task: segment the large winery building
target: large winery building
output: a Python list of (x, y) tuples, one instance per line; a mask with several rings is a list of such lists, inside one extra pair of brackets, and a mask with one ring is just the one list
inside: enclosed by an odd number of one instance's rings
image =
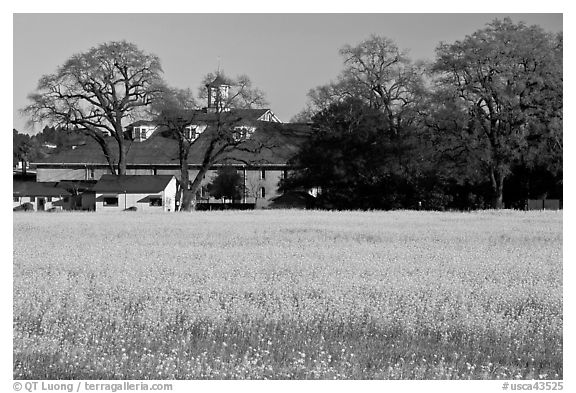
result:
[[(202, 188), (199, 193), (199, 203), (219, 203), (206, 193), (206, 187), (212, 180), (217, 170), (224, 166), (232, 166), (241, 174), (244, 188), (241, 198), (237, 203), (254, 205), (255, 209), (268, 207), (273, 199), (279, 196), (278, 183), (290, 170), (290, 160), (298, 151), (300, 147), (311, 134), (310, 125), (297, 123), (283, 123), (268, 109), (229, 109), (225, 116), (235, 119), (233, 124), (227, 124), (233, 131), (236, 137), (244, 141), (249, 148), (231, 150), (218, 157), (202, 181)], [(127, 175), (173, 175), (178, 182), (180, 178), (180, 164), (178, 150), (178, 141), (172, 137), (166, 128), (149, 121), (138, 121), (126, 126), (127, 158)], [(88, 140), (85, 144), (57, 154), (51, 155), (31, 164), (36, 168), (37, 182), (63, 182), (68, 185), (75, 184), (79, 193), (90, 192), (91, 184), (95, 183), (104, 175), (112, 173), (100, 146), (94, 141)], [(210, 137), (221, 115), (218, 109), (218, 101), (209, 99), (207, 108), (194, 111), (194, 122), (187, 129), (190, 133), (189, 137), (193, 140), (188, 158), (189, 166), (189, 179), (193, 180), (199, 171)], [(226, 86), (213, 84), (208, 86), (209, 98), (213, 95), (211, 89), (219, 89), (219, 93), (226, 93)], [(116, 143), (111, 142), (113, 161), (117, 154)], [(84, 208), (92, 208), (84, 202), (77, 201)]]

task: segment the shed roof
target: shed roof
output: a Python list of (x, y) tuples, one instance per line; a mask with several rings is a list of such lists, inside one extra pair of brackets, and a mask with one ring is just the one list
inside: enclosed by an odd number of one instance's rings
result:
[(156, 193), (165, 190), (168, 184), (175, 176), (169, 175), (131, 175), (117, 176), (109, 174), (104, 174), (94, 186), (92, 190), (97, 193), (132, 193), (136, 194), (145, 193)]
[(51, 197), (62, 196), (68, 196), (72, 194), (65, 189), (55, 186), (58, 184), (55, 182), (25, 182), (13, 181), (13, 196), (22, 196), (20, 197), (29, 196)]

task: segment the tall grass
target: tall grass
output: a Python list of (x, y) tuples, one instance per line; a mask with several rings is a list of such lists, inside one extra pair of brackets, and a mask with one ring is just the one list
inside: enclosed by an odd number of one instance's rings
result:
[(247, 378), (396, 379), (563, 379), (562, 353), (562, 214), (557, 212), (495, 212), (467, 213), (254, 211), (250, 212), (197, 212), (190, 214), (14, 214), (14, 379), (152, 379)]

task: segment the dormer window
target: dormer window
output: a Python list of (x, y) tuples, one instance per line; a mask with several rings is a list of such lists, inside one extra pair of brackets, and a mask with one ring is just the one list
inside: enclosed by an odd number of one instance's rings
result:
[(144, 127), (134, 127), (133, 132), (133, 139), (138, 140), (143, 140), (147, 139), (147, 129)]
[(187, 126), (185, 129), (185, 135), (186, 139), (190, 140), (194, 140), (199, 136), (198, 127), (195, 125), (190, 125), (192, 126)]
[(254, 132), (255, 128), (255, 127), (242, 126), (234, 127), (233, 138), (236, 142), (240, 141), (250, 139), (250, 138)]
[(143, 141), (147, 139), (151, 135), (155, 128), (155, 125), (149, 124), (151, 125), (142, 124), (140, 124), (132, 127), (132, 139), (136, 141)]

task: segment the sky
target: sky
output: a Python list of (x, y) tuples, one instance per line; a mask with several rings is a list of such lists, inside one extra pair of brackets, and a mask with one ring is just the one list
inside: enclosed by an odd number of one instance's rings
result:
[(38, 132), (41, 127), (28, 130), (25, 126), (27, 120), (18, 111), (28, 103), (27, 96), (34, 91), (41, 76), (52, 73), (72, 55), (83, 52), (101, 43), (116, 40), (125, 40), (135, 43), (139, 48), (160, 58), (164, 73), (164, 79), (173, 87), (192, 88), (196, 96), (203, 76), (220, 68), (229, 76), (247, 74), (255, 86), (264, 91), (270, 108), (283, 121), (287, 121), (306, 106), (308, 90), (335, 79), (343, 68), (342, 59), (338, 52), (346, 44), (354, 45), (374, 34), (385, 36), (395, 41), (400, 48), (407, 49), (414, 60), (432, 60), (439, 41), (454, 42), (483, 27), (495, 18), (511, 17), (513, 21), (539, 25), (547, 31), (557, 32), (563, 29), (563, 14), (261, 14), (13, 14), (13, 127), (22, 132)]

